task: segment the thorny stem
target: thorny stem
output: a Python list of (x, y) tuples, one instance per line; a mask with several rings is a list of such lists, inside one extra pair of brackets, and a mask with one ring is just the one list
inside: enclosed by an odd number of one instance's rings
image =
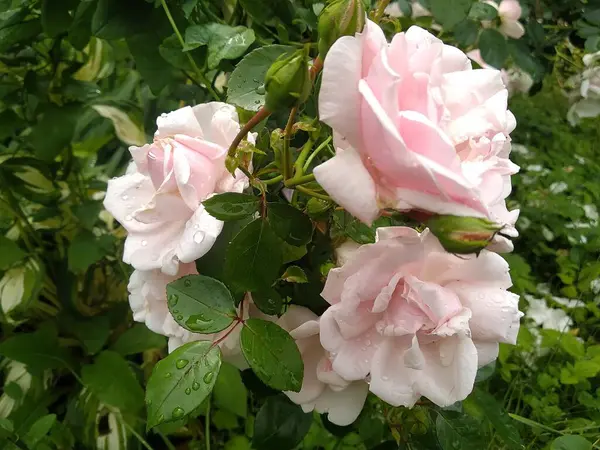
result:
[(289, 188), (293, 187), (297, 187), (299, 185), (307, 183), (315, 180), (315, 175), (311, 173), (307, 175), (296, 177), (293, 178), (285, 181), (285, 186)]
[(313, 64), (310, 70), (310, 76), (313, 81), (314, 82), (317, 76), (322, 69), (323, 67), (323, 61), (320, 56), (316, 56), (318, 57), (313, 60)]
[(249, 132), (264, 119), (270, 116), (271, 112), (264, 107), (262, 107), (242, 128), (235, 138), (232, 142), (228, 150), (228, 157), (234, 157), (237, 149), (242, 140), (246, 137)]
[(299, 191), (307, 195), (320, 199), (324, 200), (331, 201), (330, 197), (324, 194), (321, 194), (305, 187), (300, 185), (294, 187)]
[(308, 168), (316, 156), (331, 142), (333, 136), (329, 136), (325, 141), (318, 146), (315, 150), (308, 158), (302, 169), (304, 173)]
[[(220, 100), (220, 97), (216, 91), (215, 91), (210, 82), (204, 74), (198, 67), (192, 56), (189, 52), (184, 52), (187, 56), (188, 59), (196, 74), (214, 99), (218, 101)], [(167, 5), (165, 0), (160, 0), (166, 15), (180, 43), (183, 49), (185, 46), (185, 42), (173, 18)]]
[(310, 152), (312, 148), (314, 141), (310, 138), (304, 145), (294, 164), (294, 178), (298, 177), (303, 175), (304, 171), (304, 163)]
[(282, 173), (284, 180), (288, 180), (290, 178), (291, 166), (291, 162), (290, 143), (292, 131), (293, 124), (298, 110), (298, 106), (294, 106), (290, 112), (289, 118), (285, 128), (284, 134), (284, 138), (282, 156)]

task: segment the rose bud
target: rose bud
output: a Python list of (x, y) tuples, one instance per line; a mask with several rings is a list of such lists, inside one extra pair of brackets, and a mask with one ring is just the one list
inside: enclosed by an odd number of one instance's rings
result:
[(438, 239), (446, 251), (457, 254), (467, 254), (474, 253), (478, 254), (491, 243), (495, 236), (502, 230), (503, 226), (484, 218), (480, 218), (446, 215), (437, 215), (428, 220), (426, 224), (431, 231)]
[(321, 12), (319, 16), (318, 26), (319, 40), (318, 44), (319, 56), (323, 61), (329, 49), (337, 39), (343, 36), (353, 36), (357, 33), (361, 33), (365, 25), (366, 15), (362, 0), (332, 0)]
[(274, 62), (268, 70), (265, 77), (265, 87), (266, 93), (265, 106), (270, 111), (281, 109), (294, 107), (306, 101), (312, 89), (312, 83), (309, 76), (308, 59), (308, 47), (291, 53), (283, 54)]

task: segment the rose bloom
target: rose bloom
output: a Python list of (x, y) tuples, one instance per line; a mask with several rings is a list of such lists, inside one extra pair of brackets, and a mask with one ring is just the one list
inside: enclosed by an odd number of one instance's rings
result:
[[(381, 29), (368, 20), (363, 33), (338, 39), (326, 56), (319, 99), (319, 117), (333, 128), (337, 155), (314, 169), (317, 180), (335, 201), (361, 220), (370, 224), (384, 207), (402, 210), (416, 209), (439, 214), (485, 217), (505, 225), (504, 234), (517, 235), (514, 226), (519, 211), (508, 212), (504, 201), (511, 191), (510, 176), (519, 170), (509, 159), (510, 145), (509, 133), (515, 128), (515, 118), (507, 109), (508, 94), (498, 70), (472, 70), (469, 58), (459, 49), (447, 45), (417, 25), (395, 36), (389, 45)], [(508, 250), (512, 247), (506, 240), (501, 249)]]
[[(518, 0), (501, 0), (499, 4), (493, 1), (485, 1), (484, 3), (492, 6), (498, 11), (498, 15), (500, 19), (500, 24), (499, 31), (506, 36), (515, 39), (519, 39), (525, 34), (525, 30), (523, 26), (519, 21), (519, 19), (522, 13), (522, 9)], [(483, 21), (484, 26), (488, 27), (492, 24), (488, 21)]]
[(370, 380), (370, 391), (394, 406), (413, 406), (422, 395), (440, 406), (447, 406), (464, 399), (472, 391), (477, 369), (495, 360), (499, 350), (499, 342), (515, 344), (521, 315), (518, 309), (518, 296), (507, 291), (511, 284), (508, 265), (500, 255), (484, 250), (478, 258), (473, 255), (459, 257), (444, 251), (437, 239), (427, 230), (420, 234), (408, 227), (378, 228), (376, 244), (363, 245), (343, 267), (330, 270), (322, 295), (331, 305), (320, 318), (320, 340), (330, 359), (333, 371), (346, 381)]
[(304, 307), (292, 305), (277, 322), (281, 327), (288, 331), (295, 340), (301, 353), (304, 364), (304, 376), (301, 391), (296, 393), (289, 391), (285, 393), (293, 402), (300, 405), (305, 412), (315, 411), (328, 414), (328, 420), (337, 425), (344, 426), (353, 423), (361, 412), (368, 393), (368, 384), (362, 380), (358, 381), (347, 381), (333, 371), (329, 354), (324, 350), (319, 341), (319, 318), (311, 311)]
[[(161, 115), (157, 120), (158, 127), (153, 143), (140, 147), (129, 147), (133, 160), (125, 175), (109, 181), (104, 206), (121, 224), (127, 231), (123, 260), (139, 270), (161, 269), (165, 273), (173, 275), (177, 273), (180, 262), (191, 263), (209, 251), (222, 229), (223, 223), (208, 214), (201, 203), (215, 193), (240, 192), (249, 185), (247, 179), (240, 171), (235, 178), (225, 168), (225, 158), (230, 144), (240, 129), (237, 114), (234, 107), (223, 103), (213, 102), (192, 107), (185, 107), (170, 113)], [(254, 136), (248, 135), (249, 141), (254, 142)]]
[[(179, 265), (179, 272), (173, 276), (165, 274), (159, 270), (144, 271), (136, 270), (132, 274), (128, 285), (130, 306), (132, 310), (135, 321), (144, 323), (151, 331), (169, 337), (168, 348), (170, 352), (189, 342), (203, 340), (213, 342), (218, 340), (224, 360), (244, 370), (248, 366), (241, 352), (239, 341), (242, 326), (235, 322), (225, 329), (217, 333), (209, 334), (192, 333), (179, 325), (173, 318), (168, 309), (166, 290), (167, 284), (186, 275), (198, 275), (194, 263)], [(243, 319), (251, 317), (266, 318), (254, 305), (248, 295), (244, 300)], [(237, 310), (239, 315), (240, 306)]]

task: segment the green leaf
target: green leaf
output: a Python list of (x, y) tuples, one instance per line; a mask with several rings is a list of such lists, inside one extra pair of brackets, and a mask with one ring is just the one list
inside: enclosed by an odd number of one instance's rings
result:
[(150, 349), (160, 349), (165, 347), (167, 343), (166, 338), (149, 330), (144, 324), (134, 324), (131, 328), (124, 332), (111, 347), (112, 350), (124, 356), (140, 353)]
[(203, 204), (207, 212), (217, 219), (225, 221), (234, 220), (238, 220), (252, 215), (257, 212), (260, 202), (259, 198), (252, 195), (239, 193), (224, 193), (213, 196), (209, 199), (204, 201)]
[(153, 23), (152, 16), (153, 10), (153, 6), (142, 0), (129, 0), (126, 2), (119, 0), (99, 0), (98, 4), (92, 19), (91, 26), (92, 34), (97, 37), (110, 40), (124, 38), (132, 36), (147, 30), (151, 30)]
[(303, 374), (303, 361), (295, 341), (287, 332), (273, 322), (252, 318), (245, 321), (240, 338), (243, 355), (250, 366), (260, 379), (267, 385), (277, 390), (299, 392), (302, 386)]
[(561, 347), (570, 355), (576, 358), (581, 358), (585, 356), (585, 347), (583, 343), (577, 337), (572, 335), (568, 333), (561, 334), (560, 343)]
[(532, 53), (530, 47), (524, 42), (522, 40), (508, 39), (508, 44), (509, 52), (516, 65), (518, 66), (526, 72), (530, 74), (535, 81), (539, 81), (543, 79), (545, 71), (543, 64), (535, 57), (536, 53)]
[(109, 317), (105, 315), (103, 316), (96, 316), (88, 319), (74, 318), (69, 323), (71, 330), (84, 345), (89, 354), (94, 354), (101, 350), (108, 338), (111, 331)]
[(492, 395), (480, 389), (475, 389), (469, 398), (490, 422), (495, 429), (498, 435), (506, 445), (506, 448), (515, 449), (522, 449), (522, 445), (520, 436), (518, 430), (503, 408)]
[(307, 254), (308, 250), (306, 245), (300, 246), (294, 246), (287, 243), (283, 242), (281, 247), (283, 259), (281, 263), (285, 264), (296, 261), (302, 258)]
[(258, 413), (256, 418), (252, 443), (254, 448), (258, 450), (291, 450), (297, 446), (308, 432), (312, 422), (312, 414), (303, 412), (299, 406), (294, 404), (282, 395), (269, 397)]
[(479, 40), (479, 47), (482, 59), (488, 64), (498, 69), (502, 68), (508, 56), (508, 48), (506, 38), (501, 33), (494, 29), (488, 28), (482, 31)]
[(91, 265), (102, 259), (109, 251), (112, 246), (113, 242), (112, 238), (107, 235), (97, 238), (91, 231), (82, 231), (72, 239), (68, 252), (69, 271), (77, 272), (83, 272)]
[(3, 140), (14, 135), (18, 129), (24, 127), (27, 123), (17, 115), (14, 111), (8, 109), (1, 112), (0, 115), (0, 140)]
[(309, 243), (311, 239), (313, 230), (312, 223), (308, 216), (292, 206), (284, 203), (268, 203), (268, 216), (269, 222), (274, 232), (282, 239), (289, 244), (295, 246), (301, 246)]
[(207, 334), (222, 331), (230, 325), (237, 315), (232, 295), (225, 285), (218, 280), (201, 275), (188, 275), (169, 283), (166, 287), (169, 311), (178, 324), (191, 332)]
[(240, 372), (237, 368), (225, 362), (221, 367), (213, 392), (213, 397), (215, 405), (241, 417), (246, 417), (247, 413), (247, 391), (241, 377)]
[(567, 436), (562, 436), (554, 440), (550, 446), (550, 450), (592, 450), (592, 443), (581, 436), (573, 435), (565, 435)]
[(158, 31), (151, 32), (130, 37), (126, 41), (132, 56), (135, 61), (137, 71), (140, 73), (154, 94), (157, 95), (168, 85), (172, 78), (172, 69), (165, 61), (162, 57), (159, 49), (165, 37)]
[(244, 11), (248, 14), (256, 21), (260, 23), (271, 21), (276, 18), (285, 23), (290, 23), (294, 18), (294, 10), (290, 1), (274, 0), (240, 0), (239, 2), (243, 8)]
[(277, 315), (281, 312), (283, 305), (283, 300), (281, 296), (275, 289), (271, 288), (267, 288), (252, 293), (252, 298), (255, 304), (260, 311), (268, 315)]
[(69, 11), (69, 2), (66, 0), (61, 1), (49, 0), (43, 0), (41, 7), (41, 18), (42, 26), (46, 34), (51, 37), (55, 37), (64, 32), (68, 31), (72, 20)]
[(138, 381), (134, 375), (127, 361), (120, 355), (111, 351), (104, 351), (97, 356), (93, 364), (87, 365), (82, 368), (81, 375), (83, 383), (90, 391), (94, 393), (101, 402), (119, 409), (123, 412), (129, 412), (134, 413), (138, 411), (142, 408), (144, 395), (143, 391)]
[(181, 346), (156, 364), (148, 381), (146, 392), (147, 416), (147, 425), (148, 429), (161, 423), (180, 419), (190, 413), (200, 405), (211, 392), (217, 379), (221, 365), (221, 353), (219, 347), (207, 341), (194, 341)]
[(498, 9), (486, 3), (477, 2), (472, 4), (469, 13), (469, 18), (479, 21), (484, 20), (492, 20), (498, 17)]
[(208, 23), (210, 24), (194, 25), (187, 28), (185, 34), (185, 44), (188, 49), (192, 49), (204, 45), (208, 46), (208, 65), (209, 69), (215, 69), (223, 59), (235, 59), (241, 57), (255, 40), (254, 30), (241, 26), (234, 27), (227, 25), (215, 23)]
[(439, 413), (436, 419), (436, 431), (439, 442), (443, 450), (453, 450), (457, 449), (466, 450), (480, 450), (486, 447), (487, 443), (482, 435), (479, 423), (474, 419), (469, 416), (449, 412)]
[(475, 382), (476, 383), (478, 383), (484, 381), (488, 379), (494, 374), (496, 367), (496, 362), (494, 361), (492, 362), (479, 368), (476, 375)]
[(80, 105), (70, 104), (61, 107), (53, 106), (46, 110), (44, 114), (32, 131), (28, 138), (29, 142), (34, 149), (37, 157), (45, 161), (52, 161), (65, 148), (71, 143), (78, 120), (82, 112)]
[(435, 20), (448, 30), (452, 30), (455, 26), (467, 17), (473, 3), (473, 0), (430, 0), (430, 9)]
[(454, 28), (453, 32), (456, 40), (459, 45), (466, 47), (473, 45), (477, 40), (479, 32), (479, 25), (472, 20), (466, 19), (457, 24)]
[(13, 46), (22, 43), (31, 43), (42, 31), (41, 21), (38, 19), (32, 19), (11, 25), (0, 29), (0, 53), (5, 53)]
[(308, 283), (308, 280), (306, 274), (303, 269), (297, 266), (289, 266), (286, 270), (282, 276), (282, 280), (293, 283)]
[(39, 442), (41, 440), (48, 434), (56, 422), (56, 414), (48, 414), (35, 421), (28, 431), (24, 437), (23, 435), (23, 440), (29, 448), (35, 448)]
[(22, 260), (26, 256), (26, 252), (22, 250), (16, 242), (5, 237), (0, 235), (0, 247), (2, 250), (0, 253), (0, 270), (5, 270), (14, 264)]
[(26, 365), (32, 374), (41, 375), (45, 369), (52, 369), (70, 367), (70, 355), (67, 349), (59, 345), (56, 330), (49, 326), (45, 326), (32, 333), (21, 333), (9, 338), (0, 344), (0, 354), (8, 358), (21, 362)]
[(592, 378), (596, 376), (600, 371), (600, 362), (592, 360), (577, 360), (574, 365), (574, 371), (577, 376), (581, 378)]
[(225, 278), (236, 291), (254, 291), (267, 288), (278, 278), (280, 267), (282, 263), (282, 256), (281, 243), (270, 227), (268, 222), (260, 219), (256, 219), (245, 227), (236, 235), (227, 248), (224, 271)]
[(265, 104), (265, 98), (264, 79), (267, 71), (274, 61), (282, 54), (294, 50), (292, 46), (274, 45), (268, 45), (252, 51), (243, 58), (237, 65), (228, 82), (227, 102), (249, 111), (257, 111)]

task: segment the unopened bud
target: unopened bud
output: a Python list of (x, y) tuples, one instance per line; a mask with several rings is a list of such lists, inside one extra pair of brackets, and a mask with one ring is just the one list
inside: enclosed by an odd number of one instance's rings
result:
[(431, 217), (427, 222), (427, 226), (438, 239), (446, 251), (457, 254), (467, 254), (474, 253), (479, 254), (485, 247), (489, 245), (494, 237), (502, 230), (503, 226), (493, 222), (484, 218), (480, 218), (444, 215)]
[(343, 36), (353, 36), (357, 33), (362, 32), (366, 22), (366, 15), (363, 3), (363, 0), (333, 0), (322, 10), (319, 16), (318, 26), (319, 40), (318, 44), (319, 56), (323, 61), (327, 52), (337, 39)]
[(265, 104), (266, 108), (270, 111), (286, 108), (288, 109), (296, 106), (306, 101), (312, 89), (312, 83), (309, 75), (308, 58), (308, 47), (291, 53), (281, 55), (271, 66), (268, 70), (265, 77), (265, 87), (266, 93)]

